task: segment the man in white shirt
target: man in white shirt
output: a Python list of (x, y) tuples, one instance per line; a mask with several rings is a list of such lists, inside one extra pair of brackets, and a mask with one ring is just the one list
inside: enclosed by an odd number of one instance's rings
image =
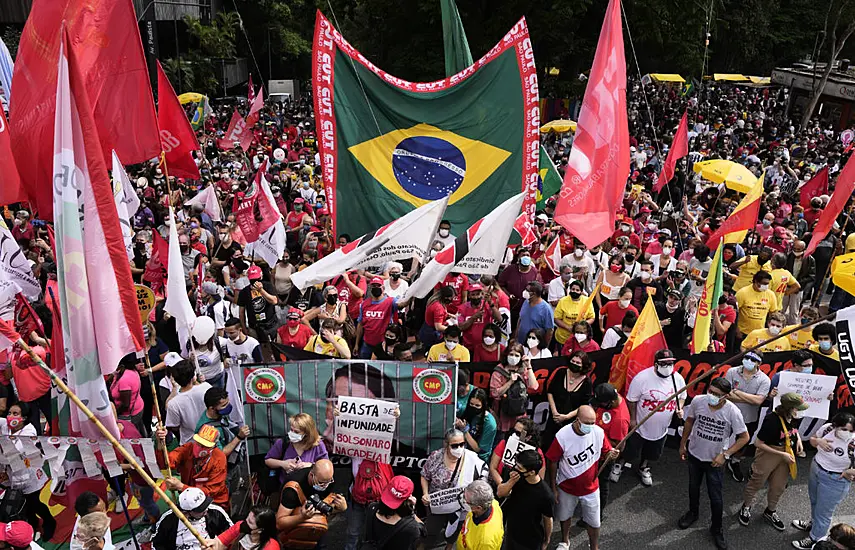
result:
[(562, 260), (559, 269), (559, 276), (551, 280), (547, 286), (548, 292), (547, 300), (554, 309), (560, 299), (568, 295), (570, 283), (573, 279), (571, 266)]
[(600, 349), (606, 349), (616, 347), (622, 347), (631, 333), (637, 321), (637, 316), (631, 311), (626, 313), (620, 326), (613, 326), (606, 330)]
[(594, 270), (592, 274), (592, 280), (595, 281), (598, 279), (600, 271), (607, 268), (609, 259), (608, 254), (602, 250), (602, 245), (598, 245), (588, 250), (587, 255), (592, 259), (594, 266)]
[(228, 356), (238, 363), (259, 363), (263, 361), (261, 350), (259, 343), (255, 338), (248, 336), (243, 332), (239, 319), (232, 317), (225, 322), (225, 334), (228, 339), (227, 346)]
[(565, 255), (560, 261), (560, 265), (569, 265), (574, 279), (580, 280), (584, 282), (586, 292), (591, 292), (593, 287), (593, 277), (595, 270), (594, 260), (586, 254), (587, 248), (585, 244), (580, 241), (576, 240), (574, 244), (574, 249), (573, 253)]
[[(626, 396), (627, 404), (630, 414), (630, 428), (634, 427), (673, 393), (685, 385), (684, 377), (674, 371), (675, 358), (673, 352), (667, 349), (656, 351), (654, 358), (655, 364), (636, 375), (631, 382)], [(629, 439), (626, 446), (624, 457), (631, 462), (640, 456), (638, 471), (643, 485), (648, 486), (652, 485), (652, 478), (649, 467), (649, 462), (658, 460), (662, 453), (674, 412), (682, 417), (683, 399), (678, 398), (669, 402), (663, 409), (658, 411), (637, 430)], [(622, 469), (621, 464), (614, 464), (609, 479), (615, 483), (619, 480)]]
[(446, 220), (442, 220), (438, 227), (437, 235), (434, 240), (442, 243), (443, 249), (455, 242), (455, 236), (451, 234), (451, 225), (450, 221)]
[[(79, 540), (77, 540), (76, 535), (81, 518), (93, 512), (106, 512), (106, 505), (102, 499), (95, 493), (90, 491), (85, 491), (78, 496), (75, 501), (74, 508), (78, 516), (75, 523), (71, 536), (70, 545), (70, 550), (83, 550), (83, 546)], [(113, 550), (114, 546), (112, 542), (111, 533), (109, 529), (105, 532), (103, 550)]]
[(167, 413), (165, 423), (167, 428), (175, 435), (179, 435), (179, 444), (183, 444), (189, 441), (196, 432), (196, 427), (199, 419), (206, 410), (204, 399), (205, 392), (212, 386), (206, 382), (196, 384), (196, 371), (194, 365), (187, 360), (183, 360), (172, 367), (173, 377), (173, 384), (172, 391), (165, 404)]

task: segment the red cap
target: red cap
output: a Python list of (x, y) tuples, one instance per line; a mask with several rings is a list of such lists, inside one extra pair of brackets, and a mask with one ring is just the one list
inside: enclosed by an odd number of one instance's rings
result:
[(249, 280), (257, 280), (262, 278), (262, 271), (260, 267), (253, 265), (247, 271), (247, 276)]
[(414, 486), (413, 481), (404, 476), (399, 475), (392, 478), (382, 492), (380, 498), (381, 502), (393, 510), (398, 508), (413, 494)]
[(469, 285), (469, 291), (483, 290), (483, 286), (480, 283), (476, 282)]
[(305, 200), (301, 197), (296, 197), (293, 202), (295, 203), (293, 204), (301, 203), (305, 203)]
[(378, 277), (373, 277), (368, 284), (375, 285), (373, 284), (382, 285), (384, 284), (384, 280), (382, 278)]
[(640, 213), (651, 213), (652, 211), (650, 208), (645, 206), (640, 209)]
[(787, 229), (781, 226), (779, 226), (774, 228), (774, 235), (781, 237), (785, 237), (787, 234)]
[(28, 547), (33, 541), (34, 535), (34, 531), (31, 525), (25, 521), (12, 521), (7, 523), (0, 523), (0, 541), (5, 542), (15, 547)]

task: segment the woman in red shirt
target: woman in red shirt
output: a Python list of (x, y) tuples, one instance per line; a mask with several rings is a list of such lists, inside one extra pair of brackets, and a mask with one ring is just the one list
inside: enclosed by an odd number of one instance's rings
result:
[(216, 538), (208, 541), (209, 547), (215, 550), (227, 550), (234, 547), (239, 548), (250, 548), (254, 550), (280, 550), (280, 546), (277, 540), (277, 531), (275, 523), (275, 512), (267, 506), (256, 505), (251, 510), (245, 521), (238, 522)]
[(592, 330), (590, 326), (586, 321), (578, 322), (573, 325), (574, 337), (567, 339), (559, 354), (563, 356), (568, 356), (577, 351), (583, 351), (586, 353), (597, 351), (601, 348), (596, 342), (592, 340)]
[(313, 329), (309, 326), (300, 322), (303, 312), (296, 308), (291, 307), (286, 316), (286, 324), (278, 328), (277, 332), (278, 338), (278, 342), (286, 346), (304, 349), (310, 338), (315, 334)]
[(599, 323), (600, 331), (603, 335), (607, 329), (613, 326), (620, 326), (626, 313), (631, 311), (638, 316), (638, 310), (630, 304), (633, 296), (633, 291), (627, 287), (622, 287), (619, 292), (618, 301), (611, 301), (605, 304), (600, 311)]
[(482, 341), (473, 348), (473, 362), (486, 362), (499, 363), (506, 347), (498, 343), (498, 336), (500, 332), (499, 328), (492, 323), (485, 326), (482, 333)]
[(434, 344), (439, 343), (442, 338), (442, 334), (448, 327), (447, 319), (450, 317), (456, 320), (456, 316), (449, 315), (448, 310), (448, 306), (454, 299), (455, 291), (452, 286), (444, 286), (439, 289), (437, 299), (427, 305), (424, 318), (424, 323), (419, 332), (418, 338), (425, 350), (429, 350)]

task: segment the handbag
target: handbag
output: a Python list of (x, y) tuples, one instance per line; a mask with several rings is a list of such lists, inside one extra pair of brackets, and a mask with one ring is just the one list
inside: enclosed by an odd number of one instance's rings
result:
[[(780, 420), (785, 437), (785, 451), (791, 456), (795, 459), (795, 456), (790, 439), (789, 433), (785, 424), (784, 419), (779, 416), (779, 420)], [(794, 459), (794, 462), (789, 464), (789, 469), (791, 479), (796, 479), (797, 475), (797, 465)]]

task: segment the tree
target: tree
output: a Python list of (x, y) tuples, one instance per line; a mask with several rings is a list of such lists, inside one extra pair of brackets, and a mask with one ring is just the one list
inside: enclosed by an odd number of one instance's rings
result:
[(821, 52), (827, 40), (828, 44), (828, 60), (821, 77), (815, 84), (812, 90), (810, 99), (805, 109), (801, 123), (802, 128), (806, 127), (809, 122), (836, 62), (847, 41), (855, 31), (855, 7), (850, 0), (830, 0), (825, 17), (822, 39), (817, 51)]
[(8, 48), (13, 61), (16, 57), (18, 47), (22, 32), (20, 29), (13, 27), (9, 27), (3, 32), (2, 39)]
[(188, 16), (184, 19), (190, 33), (198, 44), (182, 55), (180, 59), (168, 59), (163, 62), (164, 70), (178, 93), (188, 89), (204, 93), (212, 94), (217, 92), (221, 86), (219, 73), (214, 58), (234, 58), (237, 53), (236, 45), (237, 33), (240, 23), (239, 15), (234, 12), (222, 12), (209, 24), (202, 23), (199, 19)]

